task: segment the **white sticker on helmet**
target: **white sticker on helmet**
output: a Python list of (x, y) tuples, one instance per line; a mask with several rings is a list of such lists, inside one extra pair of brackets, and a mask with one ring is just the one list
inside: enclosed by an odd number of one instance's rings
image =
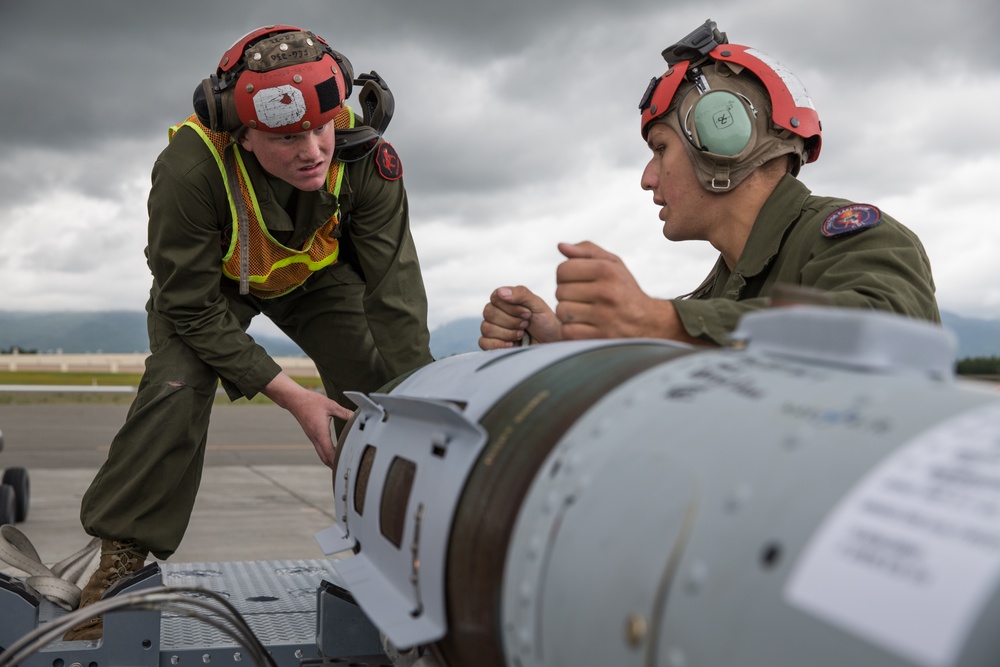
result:
[(306, 110), (306, 104), (301, 91), (291, 85), (283, 85), (272, 88), (263, 89), (253, 96), (254, 107), (259, 120), (264, 125), (271, 128), (281, 127), (297, 122), (305, 116)]
[(763, 52), (752, 48), (747, 48), (745, 52), (755, 57), (771, 68), (782, 81), (792, 96), (796, 106), (815, 109), (813, 102), (801, 80), (778, 60)]

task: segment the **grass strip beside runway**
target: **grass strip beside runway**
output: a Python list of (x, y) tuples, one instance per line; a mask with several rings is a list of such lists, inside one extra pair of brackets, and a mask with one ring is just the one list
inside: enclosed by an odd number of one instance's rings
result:
[[(138, 387), (142, 374), (133, 373), (83, 372), (35, 371), (0, 371), (0, 385), (14, 387), (32, 387), (31, 391), (0, 391), (0, 404), (51, 403), (130, 403), (135, 392), (108, 393), (99, 390), (87, 391), (88, 387), (102, 388), (115, 387)], [(302, 386), (322, 392), (322, 385), (317, 377), (292, 377)], [(257, 404), (273, 404), (266, 397), (259, 395), (247, 402)], [(230, 401), (221, 391), (217, 400)], [(54, 391), (38, 391), (42, 387), (54, 387)], [(73, 387), (73, 390), (62, 390), (63, 387)]]

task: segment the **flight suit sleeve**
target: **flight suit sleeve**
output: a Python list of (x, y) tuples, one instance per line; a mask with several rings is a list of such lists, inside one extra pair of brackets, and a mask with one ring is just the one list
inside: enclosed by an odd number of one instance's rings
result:
[[(150, 301), (151, 315), (166, 321), (203, 362), (211, 366), (226, 383), (231, 398), (238, 398), (237, 391), (250, 399), (280, 372), (280, 366), (245, 332), (238, 319), (230, 310), (228, 300), (221, 290), (221, 226), (230, 224), (228, 203), (213, 195), (213, 187), (223, 187), (218, 169), (213, 159), (209, 168), (179, 168), (161, 156), (154, 166), (148, 205), (149, 219), (147, 261), (154, 278)], [(172, 142), (200, 139), (181, 130)], [(211, 168), (219, 182), (213, 185)]]
[[(427, 300), (416, 249), (410, 230), (408, 200), (401, 174), (392, 181), (391, 165), (387, 170), (388, 178), (378, 169), (377, 152), (372, 157), (349, 166), (352, 206), (349, 222), (349, 235), (365, 285), (363, 305), (369, 329), (375, 344), (391, 375), (395, 377), (432, 361), (427, 323)], [(398, 159), (393, 149), (388, 156)]]
[(763, 288), (754, 292), (763, 296), (739, 300), (724, 298), (672, 300), (687, 333), (708, 342), (725, 345), (743, 314), (771, 306), (769, 295), (774, 286), (782, 283), (805, 286), (820, 291), (837, 307), (879, 310), (939, 323), (940, 315), (934, 294), (935, 289), (929, 260), (919, 239), (910, 231), (888, 216), (879, 226), (833, 238), (820, 236), (818, 223), (808, 223), (797, 228), (779, 254)]
[(723, 345), (728, 342), (740, 319), (744, 314), (765, 308), (770, 305), (770, 299), (765, 296), (741, 301), (733, 301), (721, 298), (701, 299), (685, 299), (679, 298), (671, 300), (683, 327), (690, 336), (717, 345)]
[(935, 289), (929, 260), (921, 243), (911, 231), (889, 218), (879, 226), (841, 237), (826, 240), (801, 271), (801, 284), (811, 285), (827, 293), (837, 306), (880, 310), (940, 323), (940, 315), (935, 296)]

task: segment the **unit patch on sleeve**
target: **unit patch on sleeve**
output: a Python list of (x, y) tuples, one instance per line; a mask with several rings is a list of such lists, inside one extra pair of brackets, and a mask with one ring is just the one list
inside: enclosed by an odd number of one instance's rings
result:
[(883, 220), (880, 210), (873, 206), (865, 204), (853, 204), (839, 209), (830, 214), (825, 220), (822, 227), (822, 233), (828, 237), (834, 237), (855, 232), (878, 225)]
[(393, 181), (400, 179), (403, 173), (401, 161), (394, 148), (388, 142), (383, 142), (379, 147), (377, 152), (376, 161), (379, 174), (386, 180)]

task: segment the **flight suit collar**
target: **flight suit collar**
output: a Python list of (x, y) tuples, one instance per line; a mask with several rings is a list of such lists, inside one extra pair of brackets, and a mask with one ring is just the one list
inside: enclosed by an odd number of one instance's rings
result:
[(805, 202), (811, 191), (792, 175), (785, 175), (768, 198), (756, 219), (739, 260), (731, 273), (720, 256), (715, 268), (711, 296), (738, 300), (744, 297), (743, 291), (749, 281), (767, 269), (779, 252), (786, 233), (798, 218)]
[(803, 205), (810, 192), (806, 186), (792, 176), (785, 175), (768, 198), (757, 217), (734, 271), (748, 277), (760, 274), (771, 262), (780, 250), (787, 231), (799, 217)]
[(263, 219), (267, 228), (278, 241), (290, 248), (300, 248), (338, 211), (338, 199), (325, 189), (314, 191), (303, 191), (265, 171), (252, 153), (243, 151), (243, 155), (248, 175), (255, 190)]

